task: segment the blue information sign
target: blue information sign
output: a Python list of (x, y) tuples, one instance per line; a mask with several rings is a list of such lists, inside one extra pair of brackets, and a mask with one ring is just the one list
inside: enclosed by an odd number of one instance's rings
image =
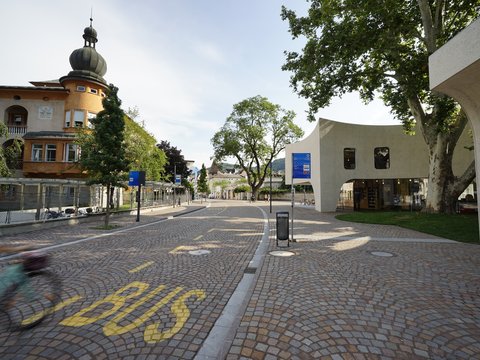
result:
[(302, 179), (311, 179), (311, 153), (292, 153), (292, 170), (293, 178)]
[(175, 184), (181, 184), (181, 175), (176, 175), (175, 178)]
[(143, 171), (130, 171), (129, 174), (129, 186), (134, 186), (145, 185), (145, 172)]

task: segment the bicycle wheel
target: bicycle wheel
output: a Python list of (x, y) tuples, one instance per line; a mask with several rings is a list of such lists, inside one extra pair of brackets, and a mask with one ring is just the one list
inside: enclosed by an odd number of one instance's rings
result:
[[(10, 328), (11, 324), (10, 318), (8, 313), (5, 309), (5, 306), (7, 297), (3, 296), (0, 300), (0, 337), (6, 330)], [(2, 341), (0, 341), (0, 344), (2, 344)]]
[(11, 294), (4, 304), (7, 313), (10, 320), (11, 328), (19, 330), (23, 330), (31, 328), (43, 321), (45, 317), (52, 313), (55, 305), (59, 302), (60, 296), (60, 283), (58, 277), (50, 271), (42, 270), (28, 273), (26, 281), (21, 284), (17, 284), (10, 294)]

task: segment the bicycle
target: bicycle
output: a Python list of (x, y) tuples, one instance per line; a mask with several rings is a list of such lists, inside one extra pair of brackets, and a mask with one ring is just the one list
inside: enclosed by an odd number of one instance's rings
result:
[(56, 274), (46, 269), (49, 262), (49, 254), (39, 251), (20, 252), (19, 258), (8, 265), (0, 275), (0, 327), (4, 329), (18, 330), (22, 331), (33, 327), (41, 323), (48, 315), (52, 313), (56, 305), (60, 301), (61, 286), (60, 281)]

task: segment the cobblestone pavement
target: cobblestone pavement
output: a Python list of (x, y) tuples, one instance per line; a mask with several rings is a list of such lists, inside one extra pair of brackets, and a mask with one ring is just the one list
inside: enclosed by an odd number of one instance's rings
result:
[(293, 256), (274, 256), (267, 254), (247, 308), (226, 359), (453, 359), (480, 359), (480, 246), (444, 241), (436, 237), (396, 227), (347, 223), (336, 220), (333, 214), (319, 214), (307, 209), (295, 209), (295, 237), (298, 242), (291, 243), (289, 248), (278, 249), (271, 241), (269, 251), (279, 250), (293, 252)]
[[(0, 332), (0, 359), (6, 359), (278, 359), (409, 359), (422, 358), (445, 359), (480, 359), (480, 246), (457, 243), (392, 226), (376, 226), (340, 222), (331, 214), (320, 214), (309, 208), (295, 208), (294, 235), (297, 242), (280, 248), (275, 245), (275, 211), (291, 209), (278, 202), (269, 216), (270, 238), (265, 220), (269, 210), (266, 203), (227, 202), (217, 201), (204, 210), (199, 206), (177, 209), (174, 219), (172, 209), (143, 215), (137, 224), (134, 216), (112, 219), (122, 227), (107, 233), (90, 224), (63, 227), (0, 238), (1, 243), (36, 243), (50, 248), (53, 256), (53, 269), (63, 280), (63, 303), (47, 321), (26, 332)], [(178, 211), (197, 210), (180, 217)]]

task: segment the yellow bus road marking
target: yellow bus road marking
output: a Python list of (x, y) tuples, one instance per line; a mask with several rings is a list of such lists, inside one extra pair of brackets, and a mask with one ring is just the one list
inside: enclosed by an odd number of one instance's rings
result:
[[(82, 296), (78, 295), (77, 295), (65, 300), (55, 305), (53, 309), (47, 312), (49, 313), (53, 313), (58, 311), (82, 298)], [(42, 317), (43, 316), (47, 315), (45, 310), (44, 310), (33, 315), (22, 321), (22, 325), (24, 326), (36, 321)]]
[(182, 254), (186, 252), (202, 249), (213, 249), (220, 248), (221, 246), (215, 243), (202, 243), (204, 244), (194, 245), (196, 246), (188, 245), (183, 245), (176, 247), (176, 248), (169, 252), (169, 254)]
[(154, 264), (154, 261), (147, 261), (147, 262), (128, 271), (130, 273), (135, 273), (140, 271)]
[(195, 246), (179, 246), (168, 253), (170, 254), (175, 254), (184, 251), (188, 251), (197, 249), (197, 247)]
[(202, 238), (203, 236), (204, 235), (200, 235), (195, 238), (194, 239), (194, 240), (198, 240)]
[[(184, 288), (179, 286), (169, 292), (166, 285), (159, 285), (155, 289), (147, 291), (151, 285), (143, 282), (134, 281), (102, 299), (96, 301), (85, 308), (61, 321), (60, 325), (76, 327), (80, 327), (104, 320), (112, 316), (103, 327), (103, 331), (106, 336), (115, 336), (122, 335), (145, 326), (144, 333), (144, 341), (149, 344), (159, 342), (171, 338), (182, 329), (190, 316), (191, 301), (202, 301), (207, 297), (204, 290), (196, 289), (184, 292)], [(169, 309), (176, 319), (174, 324), (165, 329), (160, 322), (148, 323), (159, 310), (170, 302), (174, 302)], [(76, 296), (57, 305), (56, 309), (63, 307), (81, 298), (80, 296)], [(165, 291), (163, 295), (159, 294)], [(181, 296), (175, 299), (177, 295)], [(152, 301), (155, 302), (152, 307)]]

